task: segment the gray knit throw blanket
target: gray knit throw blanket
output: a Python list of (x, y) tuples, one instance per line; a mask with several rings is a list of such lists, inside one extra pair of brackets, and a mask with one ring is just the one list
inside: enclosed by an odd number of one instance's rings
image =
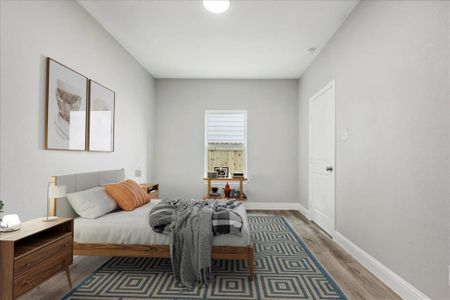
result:
[(178, 283), (187, 290), (191, 290), (196, 286), (209, 283), (211, 279), (211, 260), (213, 235), (212, 228), (212, 208), (208, 206), (206, 201), (198, 200), (179, 199), (170, 201), (176, 201), (176, 207), (175, 211), (172, 215), (172, 219), (170, 225), (170, 248), (173, 272)]

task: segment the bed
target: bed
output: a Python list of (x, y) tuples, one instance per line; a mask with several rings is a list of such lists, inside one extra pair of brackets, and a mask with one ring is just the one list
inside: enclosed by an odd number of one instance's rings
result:
[[(169, 239), (167, 235), (157, 233), (152, 230), (148, 222), (148, 214), (152, 207), (157, 204), (159, 200), (153, 200), (149, 203), (130, 212), (120, 211), (115, 211), (96, 219), (90, 219), (80, 218), (71, 207), (66, 198), (51, 199), (51, 215), (74, 218), (74, 254), (84, 256), (126, 256), (170, 258)], [(243, 220), (242, 237), (228, 234), (215, 236), (213, 242), (212, 259), (247, 260), (250, 280), (254, 278), (254, 250), (251, 240), (247, 216), (244, 205), (240, 205), (235, 211), (241, 215)], [(64, 185), (68, 194), (111, 183), (121, 182), (125, 179), (124, 169), (66, 175), (52, 177), (52, 181), (57, 185)]]

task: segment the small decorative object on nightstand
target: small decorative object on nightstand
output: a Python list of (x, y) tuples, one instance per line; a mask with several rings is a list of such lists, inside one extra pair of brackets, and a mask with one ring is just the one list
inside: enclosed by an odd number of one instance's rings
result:
[(19, 230), (21, 227), (21, 223), (19, 218), (17, 214), (12, 214), (10, 215), (6, 215), (2, 217), (0, 224), (0, 232), (9, 232)]
[(237, 189), (231, 189), (230, 196), (230, 198), (240, 198), (240, 191)]
[(230, 198), (231, 189), (229, 184), (227, 183), (229, 182), (227, 182), (224, 188), (224, 194), (226, 198)]
[(214, 167), (214, 171), (217, 173), (217, 177), (220, 178), (227, 178), (229, 175), (229, 168), (227, 167)]
[(145, 183), (147, 184), (140, 184), (141, 188), (142, 188), (147, 192), (145, 193), (149, 194), (151, 199), (160, 199), (159, 184)]
[(29, 290), (47, 280), (58, 272), (65, 271), (70, 288), (72, 287), (69, 270), (69, 266), (73, 263), (73, 219), (65, 218), (59, 218), (51, 222), (44, 222), (41, 217), (33, 220), (22, 223), (22, 227), (20, 231), (4, 233), (0, 236), (0, 299), (5, 300), (10, 300), (22, 295)]
[(232, 177), (235, 178), (244, 178), (244, 173), (242, 172), (233, 172), (233, 173)]
[(217, 178), (217, 174), (218, 176), (217, 172), (208, 172), (207, 174), (207, 178)]

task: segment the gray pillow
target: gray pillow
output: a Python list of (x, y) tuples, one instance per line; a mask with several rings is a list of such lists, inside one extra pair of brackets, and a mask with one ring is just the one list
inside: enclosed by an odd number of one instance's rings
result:
[(104, 215), (118, 208), (116, 202), (105, 192), (104, 187), (96, 187), (83, 191), (66, 194), (68, 200), (72, 207), (78, 215), (84, 218), (94, 219)]

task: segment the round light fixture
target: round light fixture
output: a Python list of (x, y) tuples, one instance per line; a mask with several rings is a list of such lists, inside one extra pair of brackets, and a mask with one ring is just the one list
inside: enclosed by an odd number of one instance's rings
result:
[(217, 14), (223, 13), (229, 9), (230, 5), (230, 1), (228, 0), (203, 0), (203, 4), (206, 9), (211, 12)]

